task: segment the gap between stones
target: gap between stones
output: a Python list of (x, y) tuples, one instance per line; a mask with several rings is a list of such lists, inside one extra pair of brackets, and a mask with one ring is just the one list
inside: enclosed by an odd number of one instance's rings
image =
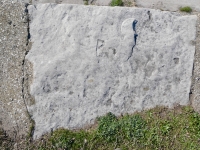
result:
[(35, 123), (33, 119), (31, 117), (30, 113), (29, 113), (25, 97), (25, 75), (26, 77), (25, 69), (26, 61), (26, 57), (29, 52), (30, 48), (29, 50), (29, 46), (30, 42), (29, 43), (30, 37), (30, 20), (29, 16), (28, 9), (29, 4), (27, 3), (26, 2), (24, 11), (27, 23), (27, 32), (26, 45), (26, 49), (23, 61), (22, 62), (22, 71), (23, 75), (22, 82), (22, 97), (24, 102), (25, 108), (26, 106), (26, 111), (31, 124), (28, 135), (28, 136), (32, 141), (32, 139), (34, 132)]

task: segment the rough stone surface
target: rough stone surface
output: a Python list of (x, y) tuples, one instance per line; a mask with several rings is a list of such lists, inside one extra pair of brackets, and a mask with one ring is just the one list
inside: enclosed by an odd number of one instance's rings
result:
[(191, 104), (194, 109), (199, 113), (200, 113), (200, 13), (196, 12), (192, 13), (196, 15), (197, 15), (198, 18), (197, 23), (197, 27), (196, 40), (194, 44), (197, 46), (195, 46), (196, 48), (195, 53), (194, 68), (192, 82), (190, 97)]
[[(87, 4), (91, 5), (106, 6), (110, 5), (111, 1), (112, 0), (87, 0), (89, 1), (83, 0), (13, 0), (11, 1), (18, 2), (27, 3), (35, 5), (36, 4), (45, 3), (49, 3), (64, 4)], [(130, 7), (135, 6), (135, 1), (133, 0), (123, 0), (124, 4), (124, 6), (126, 6)]]
[(27, 11), (25, 11), (25, 7), (19, 3), (13, 3), (10, 1), (4, 1), (6, 0), (0, 2), (0, 127), (4, 128), (6, 131), (12, 138), (21, 136), (26, 135), (29, 130), (30, 122), (25, 102), (26, 94), (27, 90), (25, 90), (26, 85), (25, 74), (25, 56), (28, 50), (28, 28)]
[(45, 3), (56, 3), (61, 4), (59, 3), (65, 4), (63, 3), (72, 4), (84, 4), (84, 1), (82, 0), (32, 0), (32, 4)]
[[(192, 43), (195, 39), (196, 29), (196, 16), (180, 16), (176, 13), (164, 12), (157, 10), (132, 8), (112, 7), (99, 7), (71, 5), (42, 4), (28, 7), (31, 19), (30, 28), (31, 40), (33, 44), (31, 49), (26, 58), (33, 63), (33, 81), (31, 85), (31, 93), (35, 98), (35, 103), (27, 107), (36, 124), (34, 137), (37, 138), (46, 132), (59, 127), (71, 128), (80, 128), (93, 123), (96, 117), (103, 115), (108, 112), (112, 112), (118, 115), (125, 113), (131, 113), (161, 105), (172, 107), (177, 104), (186, 105), (189, 103), (189, 96), (195, 47)], [(136, 25), (133, 30), (132, 24), (135, 19), (139, 22)], [(135, 44), (134, 36), (137, 32), (138, 37)]]
[(138, 7), (142, 7), (158, 9), (164, 10), (175, 11), (179, 10), (180, 7), (190, 6), (193, 10), (200, 11), (200, 1), (198, 0), (135, 0), (136, 4)]
[(31, 0), (9, 0), (15, 3), (17, 2), (18, 3), (31, 3), (33, 1)]
[[(84, 4), (84, 0), (32, 0), (32, 4), (45, 3), (56, 3), (65, 4), (63, 3), (72, 4)], [(111, 1), (111, 0), (88, 0), (88, 4), (101, 5), (101, 6), (104, 5), (102, 6), (109, 5)]]

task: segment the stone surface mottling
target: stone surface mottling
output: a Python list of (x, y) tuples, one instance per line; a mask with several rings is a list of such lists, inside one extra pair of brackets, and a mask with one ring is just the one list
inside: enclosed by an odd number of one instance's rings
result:
[[(76, 128), (80, 128), (93, 123), (96, 117), (103, 115), (108, 112), (112, 112), (118, 115), (126, 113), (132, 113), (160, 105), (171, 107), (177, 104), (186, 105), (189, 103), (189, 96), (195, 47), (192, 43), (195, 38), (196, 31), (195, 27), (197, 16), (179, 16), (179, 14), (149, 9), (128, 8), (116, 7), (98, 7), (78, 5), (39, 4), (34, 6), (29, 6), (30, 20), (31, 18), (30, 29), (32, 47), (26, 58), (33, 64), (33, 81), (31, 85), (31, 93), (35, 98), (35, 103), (27, 107), (29, 111), (36, 123), (34, 137), (37, 138), (46, 132), (56, 128), (63, 127), (71, 129)], [(136, 32), (132, 30), (132, 22), (135, 20), (139, 21), (136, 25)], [(138, 37), (136, 43), (133, 38), (137, 31)], [(136, 44), (135, 46), (132, 53), (132, 47)]]
[(82, 0), (32, 0), (32, 4), (45, 3), (59, 3), (57, 4), (61, 3), (74, 4), (84, 4), (84, 1)]

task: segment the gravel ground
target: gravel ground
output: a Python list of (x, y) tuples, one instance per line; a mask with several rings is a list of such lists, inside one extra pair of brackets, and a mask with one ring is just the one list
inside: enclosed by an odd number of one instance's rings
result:
[(8, 135), (12, 135), (12, 137), (17, 137), (26, 135), (29, 130), (30, 122), (29, 116), (27, 112), (27, 108), (25, 102), (26, 97), (28, 96), (26, 92), (28, 88), (27, 86), (25, 70), (28, 70), (25, 67), (26, 62), (25, 60), (25, 56), (28, 50), (28, 26), (27, 13), (24, 6), (19, 3), (13, 3), (10, 1), (2, 1), (0, 4), (0, 64), (0, 99), (1, 97), (0, 106), (0, 127), (6, 130)]

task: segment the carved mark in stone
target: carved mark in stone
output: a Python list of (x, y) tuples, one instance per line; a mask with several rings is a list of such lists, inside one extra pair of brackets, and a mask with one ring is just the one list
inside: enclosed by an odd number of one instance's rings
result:
[(116, 53), (116, 49), (111, 47), (108, 47), (110, 48), (108, 49), (113, 51), (113, 55), (117, 54)]
[(147, 11), (147, 16), (148, 14), (147, 18), (148, 17), (143, 23), (143, 27), (146, 28), (144, 27), (150, 28), (150, 26), (149, 26), (152, 20), (152, 15), (150, 11)]
[(104, 40), (97, 39), (96, 50), (96, 55), (98, 58), (98, 52), (97, 54), (98, 49), (102, 48), (104, 45)]
[(178, 64), (179, 62), (179, 58), (175, 58), (173, 59), (175, 64)]
[(112, 47), (106, 47), (104, 40), (98, 39), (97, 38), (96, 51), (96, 57), (101, 57), (112, 58), (116, 53), (116, 49)]
[(149, 17), (149, 20), (151, 20), (152, 15), (149, 10), (147, 13)]

